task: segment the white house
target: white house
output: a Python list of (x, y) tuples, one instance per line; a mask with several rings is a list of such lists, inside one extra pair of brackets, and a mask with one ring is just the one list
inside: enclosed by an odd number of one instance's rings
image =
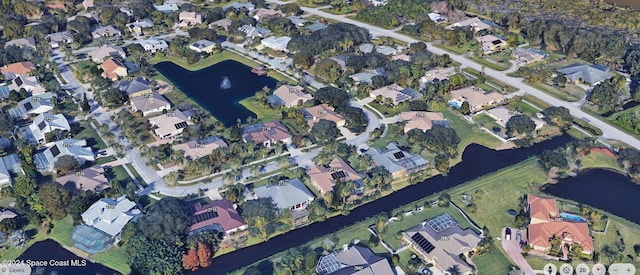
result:
[(261, 44), (266, 47), (278, 51), (288, 52), (287, 47), (287, 46), (291, 39), (292, 38), (288, 36), (276, 37), (272, 36), (261, 40)]
[(52, 142), (45, 145), (46, 149), (39, 153), (33, 155), (34, 163), (38, 171), (43, 172), (52, 171), (57, 160), (63, 156), (70, 156), (75, 158), (81, 165), (88, 161), (95, 161), (95, 156), (91, 148), (87, 146), (86, 140), (65, 139), (53, 142)]
[(203, 52), (210, 53), (216, 48), (216, 44), (214, 42), (207, 40), (203, 39), (198, 41), (194, 42), (189, 45), (189, 48), (199, 53)]
[(45, 39), (46, 39), (50, 46), (54, 49), (59, 48), (60, 44), (69, 44), (73, 42), (73, 38), (72, 34), (68, 31), (61, 31), (63, 32), (59, 32), (46, 35)]
[(177, 109), (173, 111), (165, 114), (150, 118), (149, 123), (154, 127), (153, 132), (154, 130), (155, 135), (162, 139), (167, 139), (174, 138), (182, 134), (182, 133), (187, 126), (193, 124), (190, 120), (189, 116)]
[(139, 41), (138, 43), (147, 51), (153, 53), (157, 51), (162, 51), (168, 48), (168, 45), (166, 41), (161, 39), (150, 38), (148, 39)]
[(65, 118), (63, 114), (58, 114), (42, 113), (37, 116), (29, 126), (24, 128), (23, 137), (28, 141), (34, 143), (42, 144), (47, 142), (46, 138), (46, 134), (52, 132), (56, 130), (65, 131), (70, 131), (70, 126), (67, 119)]
[(137, 218), (142, 213), (136, 207), (136, 203), (129, 200), (124, 196), (115, 199), (107, 198), (103, 198), (91, 205), (81, 216), (84, 223), (110, 235), (110, 236), (115, 237), (119, 236), (124, 227), (128, 222)]
[(35, 95), (24, 99), (19, 102), (17, 107), (9, 110), (10, 115), (15, 118), (24, 118), (30, 115), (35, 115), (47, 112), (53, 110), (54, 106), (55, 94), (47, 92), (41, 94)]
[(131, 98), (130, 100), (133, 112), (139, 111), (145, 116), (154, 113), (161, 112), (165, 110), (169, 110), (171, 106), (170, 102), (163, 96), (156, 92), (153, 93)]
[(91, 32), (93, 39), (97, 39), (101, 37), (119, 37), (122, 35), (121, 31), (112, 25), (102, 27), (98, 27)]

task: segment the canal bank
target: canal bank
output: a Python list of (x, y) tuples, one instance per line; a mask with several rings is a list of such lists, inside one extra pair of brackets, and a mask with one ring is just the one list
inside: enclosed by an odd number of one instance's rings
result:
[(291, 231), (283, 235), (277, 236), (263, 243), (247, 247), (215, 258), (212, 265), (205, 269), (201, 269), (189, 274), (195, 274), (226, 273), (260, 261), (260, 260), (290, 248), (299, 246), (319, 237), (332, 233), (341, 228), (352, 225), (369, 217), (375, 216), (382, 212), (390, 211), (398, 207), (415, 201), (474, 179), (483, 175), (488, 174), (522, 161), (545, 150), (554, 149), (569, 142), (572, 138), (566, 134), (537, 144), (532, 147), (497, 151), (475, 144), (468, 146), (462, 156), (462, 162), (451, 169), (449, 176), (436, 176), (424, 182), (409, 186), (390, 195), (354, 209), (346, 216), (338, 216)]

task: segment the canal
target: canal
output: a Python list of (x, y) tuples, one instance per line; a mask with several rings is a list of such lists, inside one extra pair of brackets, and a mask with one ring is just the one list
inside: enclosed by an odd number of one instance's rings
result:
[(220, 256), (215, 258), (211, 266), (188, 274), (224, 274), (254, 263), (272, 255), (290, 248), (302, 245), (314, 239), (334, 232), (344, 227), (349, 226), (357, 222), (376, 215), (384, 211), (388, 211), (441, 191), (455, 186), (522, 161), (547, 149), (553, 149), (563, 145), (572, 140), (570, 136), (564, 135), (536, 144), (531, 147), (497, 151), (475, 144), (469, 145), (465, 150), (462, 157), (462, 162), (452, 168), (448, 176), (436, 176), (424, 182), (412, 185), (367, 204), (353, 209), (348, 216), (338, 216), (294, 230), (259, 244), (243, 248), (237, 251)]

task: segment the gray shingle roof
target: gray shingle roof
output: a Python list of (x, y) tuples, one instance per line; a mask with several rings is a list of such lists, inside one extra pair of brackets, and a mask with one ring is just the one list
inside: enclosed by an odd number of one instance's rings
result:
[(271, 198), (276, 205), (277, 208), (282, 209), (288, 209), (301, 203), (312, 201), (315, 197), (308, 188), (298, 179), (292, 179), (288, 180), (284, 180), (277, 184), (261, 186), (253, 190), (258, 198)]
[(602, 67), (595, 65), (586, 65), (577, 63), (557, 70), (559, 72), (565, 74), (565, 77), (571, 80), (575, 81), (579, 79), (590, 84), (594, 84), (610, 78), (614, 75), (602, 69)]

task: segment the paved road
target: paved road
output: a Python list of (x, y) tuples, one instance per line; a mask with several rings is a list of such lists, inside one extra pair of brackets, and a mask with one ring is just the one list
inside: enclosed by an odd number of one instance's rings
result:
[[(493, 77), (524, 92), (531, 94), (554, 106), (563, 106), (570, 110), (571, 114), (586, 121), (604, 131), (601, 139), (616, 139), (637, 148), (640, 148), (640, 141), (632, 136), (606, 123), (595, 117), (580, 110), (580, 106), (576, 106), (572, 103), (563, 101), (555, 98), (524, 83), (522, 79), (508, 76), (505, 74), (511, 70), (501, 72), (489, 68), (485, 68), (485, 75)], [(352, 24), (361, 27), (368, 29), (373, 37), (385, 36), (409, 43), (421, 42), (411, 37), (389, 30), (374, 26), (338, 15), (331, 14), (320, 10), (316, 8), (300, 7), (304, 12), (325, 18)], [(426, 43), (430, 51), (436, 54), (449, 54), (453, 60), (462, 64), (462, 67), (467, 67), (482, 71), (482, 66), (460, 55), (453, 54), (441, 49), (434, 47), (432, 43)], [(286, 4), (286, 2), (275, 0), (268, 0), (268, 2), (279, 4)]]

